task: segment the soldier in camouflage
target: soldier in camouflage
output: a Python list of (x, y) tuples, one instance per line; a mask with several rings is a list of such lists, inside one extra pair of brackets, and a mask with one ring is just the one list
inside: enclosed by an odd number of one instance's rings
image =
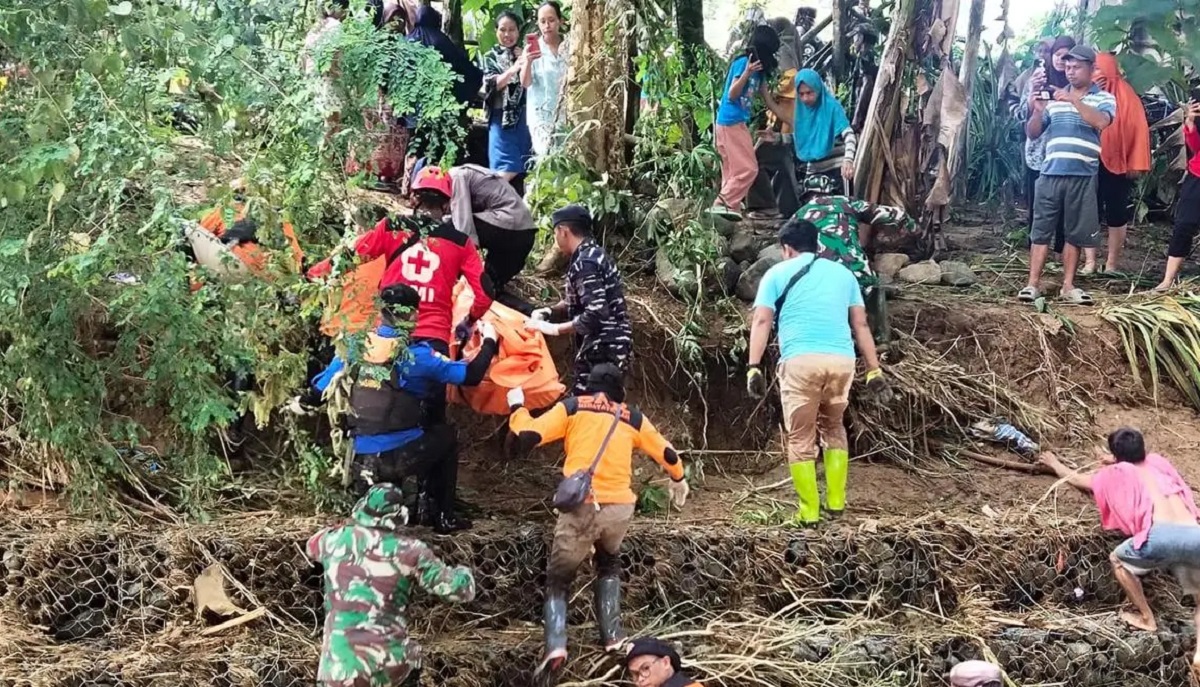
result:
[(457, 602), (470, 602), (475, 596), (475, 583), (469, 568), (446, 566), (423, 542), (401, 535), (400, 528), (408, 522), (401, 489), (387, 483), (374, 485), (353, 508), (350, 519), (343, 525), (328, 528), (314, 535), (307, 543), (307, 556), (324, 566), (326, 617), (317, 683), (321, 687), (387, 687), (417, 684), (421, 663), (420, 647), (408, 637), (404, 614), (414, 583), (441, 598)]
[(812, 175), (805, 179), (801, 192), (803, 205), (794, 216), (812, 222), (819, 230), (820, 257), (841, 262), (853, 272), (864, 291), (867, 312), (875, 339), (884, 344), (888, 338), (886, 299), (881, 289), (876, 288), (879, 284), (878, 277), (871, 268), (863, 245), (870, 246), (875, 227), (893, 227), (909, 234), (918, 231), (915, 221), (900, 208), (878, 205), (838, 194), (834, 180), (825, 175)]

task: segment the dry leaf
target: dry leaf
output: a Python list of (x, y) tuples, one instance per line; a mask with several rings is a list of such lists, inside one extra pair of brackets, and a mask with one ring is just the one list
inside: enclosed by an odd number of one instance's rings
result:
[(198, 621), (206, 610), (221, 616), (229, 616), (247, 613), (246, 611), (232, 602), (226, 593), (224, 584), (226, 571), (223, 565), (218, 562), (210, 565), (196, 578), (193, 584), (194, 600), (196, 611), (195, 616)]
[(993, 509), (988, 505), (986, 504), (982, 506), (982, 513), (987, 516), (994, 519), (999, 519), (1000, 515)]

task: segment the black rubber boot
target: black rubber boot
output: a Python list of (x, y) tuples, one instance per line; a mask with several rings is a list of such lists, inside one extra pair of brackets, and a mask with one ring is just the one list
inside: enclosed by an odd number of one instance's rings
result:
[(618, 576), (597, 578), (593, 584), (595, 609), (601, 642), (606, 652), (616, 651), (624, 644), (627, 638), (622, 626), (620, 616), (620, 580)]
[(552, 589), (547, 589), (543, 612), (545, 651), (544, 659), (536, 671), (537, 675), (557, 674), (565, 664), (567, 655), (567, 602), (566, 593), (560, 590)]

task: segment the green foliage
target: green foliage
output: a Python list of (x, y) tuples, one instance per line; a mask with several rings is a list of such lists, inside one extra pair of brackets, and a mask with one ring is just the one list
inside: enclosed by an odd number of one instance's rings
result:
[(665, 487), (657, 485), (646, 485), (638, 494), (636, 510), (639, 514), (650, 515), (664, 514), (668, 512), (670, 504), (669, 493)]
[(967, 197), (975, 202), (993, 205), (1007, 202), (1022, 189), (1025, 170), (1023, 150), (1024, 138), (1020, 125), (1000, 98), (997, 71), (989, 49), (987, 45), (979, 58), (969, 114), (966, 187)]
[[(714, 147), (712, 129), (723, 86), (724, 64), (711, 51), (682, 45), (677, 40), (664, 45), (655, 45), (652, 51), (640, 53), (636, 60), (637, 78), (648, 106), (642, 113), (635, 128), (638, 143), (635, 148), (634, 174), (639, 180), (650, 182), (662, 196), (712, 200), (719, 173), (719, 158)], [(684, 51), (692, 53), (685, 59)]]
[(535, 216), (548, 219), (554, 211), (565, 205), (576, 203), (587, 206), (597, 220), (605, 219), (614, 220), (626, 216), (631, 208), (631, 197), (629, 193), (616, 187), (607, 175), (597, 175), (584, 164), (568, 154), (560, 151), (552, 153), (540, 159), (538, 164), (529, 176), (530, 186), (527, 199)]
[[(291, 220), (310, 255), (320, 255), (334, 239), (325, 218), (340, 218), (346, 185), (326, 135), (325, 114), (314, 104), (315, 80), (304, 76), (296, 53), (310, 24), (301, 4), (280, 0), (222, 0), (208, 4), (14, 0), (0, 10), (0, 38), (4, 59), (22, 67), (0, 96), (0, 354), (0, 399), (8, 474), (63, 475), (74, 497), (93, 497), (114, 479), (149, 480), (137, 453), (155, 453), (154, 484), (187, 508), (200, 510), (229, 479), (230, 468), (215, 441), (217, 432), (245, 413), (283, 433), (282, 446), (299, 460), (282, 464), (309, 487), (319, 487), (335, 461), (316, 449), (305, 432), (271, 411), (303, 384), (318, 287), (303, 283), (287, 263), (282, 221)], [(357, 106), (374, 103), (379, 82), (388, 84), (388, 101), (398, 112), (419, 112), (436, 154), (453, 154), (457, 140), (458, 105), (447, 96), (453, 79), (427, 49), (367, 30), (360, 3), (341, 36), (322, 49), (318, 62), (332, 67), (332, 49), (340, 50), (338, 91), (349, 103), (334, 145), (345, 151), (365, 138)], [(245, 211), (259, 223), (259, 242), (274, 255), (265, 278), (230, 284), (196, 272), (179, 250), (179, 220), (199, 217), (200, 178), (215, 188), (237, 174), (245, 180)], [(196, 120), (196, 137), (182, 137), (171, 123), (181, 109)], [(233, 393), (227, 383), (232, 376), (254, 376), (254, 391)], [(168, 92), (170, 79), (192, 85), (182, 95)], [(194, 275), (206, 284), (196, 292), (188, 287)], [(137, 276), (134, 283), (114, 278), (119, 272)]]
[[(1128, 80), (1136, 90), (1145, 91), (1154, 86), (1163, 87), (1169, 97), (1177, 101), (1186, 99), (1189, 75), (1193, 75), (1200, 62), (1200, 43), (1194, 39), (1200, 34), (1200, 0), (1143, 0), (1136, 3), (1107, 5), (1099, 9), (1092, 21), (1097, 46), (1102, 49), (1119, 51), (1118, 58)], [(1152, 54), (1142, 54), (1151, 44), (1162, 59), (1155, 60)]]
[[(1200, 409), (1200, 297), (1190, 292), (1171, 296), (1163, 296), (1147, 301), (1103, 308), (1100, 315), (1118, 328), (1131, 370), (1138, 382), (1153, 394), (1156, 404), (1159, 399), (1160, 384), (1167, 380), (1181, 393), (1194, 408)], [(1149, 372), (1149, 381), (1142, 375)]]

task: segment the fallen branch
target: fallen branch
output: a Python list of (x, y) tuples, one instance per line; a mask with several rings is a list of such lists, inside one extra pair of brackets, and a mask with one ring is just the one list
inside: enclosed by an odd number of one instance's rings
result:
[(987, 455), (964, 449), (958, 449), (958, 454), (988, 465), (1032, 474), (1054, 474), (1050, 468), (1039, 463), (1027, 463), (1008, 460)]
[(236, 617), (215, 626), (207, 628), (200, 632), (200, 636), (210, 636), (252, 621), (265, 615), (267, 611), (265, 607), (260, 607)]

